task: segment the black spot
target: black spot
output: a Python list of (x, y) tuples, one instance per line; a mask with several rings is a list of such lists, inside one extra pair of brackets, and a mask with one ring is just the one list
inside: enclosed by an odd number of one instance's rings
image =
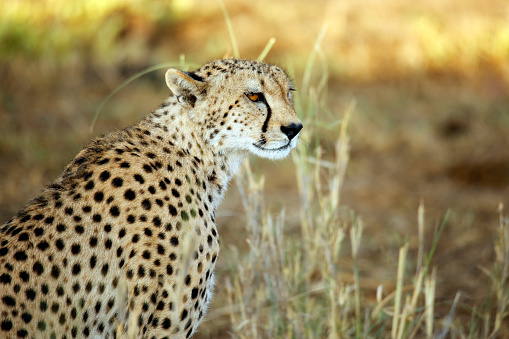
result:
[(89, 243), (91, 247), (95, 247), (96, 246), (98, 241), (97, 237), (93, 236), (95, 237), (91, 237)]
[(96, 202), (100, 202), (104, 199), (104, 195), (103, 192), (99, 191), (94, 194), (94, 199)]
[(172, 216), (176, 216), (178, 212), (177, 212), (176, 208), (172, 205), (170, 203), (169, 207), (169, 211)]
[(93, 221), (95, 222), (99, 222), (103, 219), (102, 218), (100, 214), (94, 214), (93, 217)]
[(41, 288), (41, 292), (45, 295), (47, 295), (49, 292), (49, 288), (47, 284), (45, 283), (43, 284), (42, 284)]
[(187, 221), (189, 218), (189, 217), (186, 211), (181, 211), (181, 217), (183, 221)]
[(1, 322), (0, 328), (4, 331), (10, 331), (12, 329), (13, 325), (11, 321), (9, 320), (5, 320)]
[(34, 216), (33, 219), (36, 220), (42, 220), (44, 217), (44, 215), (40, 214), (38, 214)]
[(174, 236), (170, 239), (170, 243), (174, 246), (178, 246), (179, 242), (178, 238), (175, 236)]
[(153, 218), (153, 222), (154, 226), (159, 227), (161, 226), (161, 220), (160, 218), (156, 216), (156, 217)]
[(89, 180), (85, 186), (85, 188), (84, 186), (85, 190), (90, 190), (94, 188), (95, 186), (94, 182), (93, 180)]
[(25, 232), (23, 233), (21, 233), (18, 238), (18, 241), (22, 242), (24, 241), (28, 241), (29, 239), (29, 234)]
[(122, 186), (123, 184), (123, 179), (119, 177), (117, 177), (112, 180), (112, 185), (117, 188)]
[(56, 280), (59, 277), (60, 273), (60, 268), (58, 266), (54, 265), (53, 265), (51, 273), (51, 274)]
[(135, 174), (134, 177), (135, 180), (141, 184), (143, 184), (145, 182), (144, 178), (140, 175), (139, 174)]
[(131, 224), (135, 222), (136, 219), (134, 215), (129, 215), (126, 220), (127, 220), (127, 222)]
[(152, 171), (152, 167), (150, 165), (146, 164), (143, 166), (144, 171), (147, 173), (151, 173)]
[(165, 250), (163, 246), (159, 244), (157, 247), (158, 253), (158, 254), (163, 255), (165, 254)]
[(44, 312), (47, 310), (47, 302), (43, 301), (41, 301), (40, 304), (40, 309), (43, 313)]
[(163, 190), (166, 190), (167, 187), (164, 181), (160, 181), (159, 183), (159, 187)]
[(21, 271), (19, 275), (19, 276), (23, 281), (24, 282), (28, 282), (30, 277), (28, 273), (29, 272), (23, 271)]
[(134, 191), (130, 189), (129, 189), (125, 191), (124, 196), (125, 199), (131, 201), (135, 199), (136, 195)]
[(53, 303), (51, 307), (51, 311), (54, 313), (57, 313), (59, 309), (59, 304), (57, 303)]
[(118, 207), (119, 206), (112, 206), (110, 209), (110, 215), (112, 215), (114, 217), (118, 217), (120, 215), (120, 211)]
[(107, 158), (103, 158), (105, 159), (98, 160), (97, 163), (97, 164), (102, 165), (107, 163), (111, 160)]
[(130, 164), (127, 162), (122, 162), (120, 165), (121, 168), (130, 168)]
[(26, 215), (24, 216), (20, 219), (21, 224), (22, 223), (24, 223), (30, 220), (31, 218), (31, 216), (30, 215)]
[(57, 242), (56, 240), (55, 244), (58, 250), (60, 250), (60, 251), (64, 249), (64, 243), (62, 239), (57, 239)]
[(172, 195), (177, 198), (181, 197), (180, 196), (179, 192), (175, 189), (172, 189)]
[(44, 268), (42, 264), (38, 261), (36, 263), (35, 262), (33, 266), (33, 270), (37, 275), (41, 275), (44, 271)]
[(79, 244), (75, 243), (74, 243), (71, 248), (71, 250), (72, 254), (77, 255), (81, 252), (81, 246)]
[(105, 247), (106, 249), (110, 249), (112, 247), (112, 243), (111, 239), (107, 239), (105, 242)]
[(10, 296), (4, 296), (2, 299), (3, 304), (9, 307), (14, 307), (16, 304), (16, 302), (14, 298)]
[(1, 257), (5, 256), (8, 252), (8, 248), (4, 247), (0, 248), (0, 257)]
[(42, 236), (44, 232), (44, 229), (40, 227), (34, 229), (34, 234), (39, 237), (40, 236)]
[(84, 232), (84, 227), (80, 225), (76, 225), (78, 226), (75, 226), (75, 231), (79, 234), (83, 234)]
[(191, 295), (192, 299), (196, 299), (198, 295), (198, 290), (199, 292), (198, 288), (193, 288), (192, 291)]
[(145, 250), (142, 255), (144, 259), (145, 259), (149, 260), (151, 256), (150, 252), (147, 250)]
[(10, 275), (6, 273), (5, 273), (0, 276), (0, 283), (7, 284), (11, 283), (12, 279)]
[(110, 172), (106, 171), (104, 171), (100, 174), (99, 179), (104, 182), (105, 181), (109, 179), (111, 175), (110, 176)]
[(24, 322), (28, 324), (32, 319), (32, 315), (26, 312), (22, 313), (21, 317)]
[(149, 186), (148, 190), (151, 194), (155, 194), (155, 192), (156, 192), (154, 187), (153, 186)]
[(92, 269), (95, 268), (97, 262), (97, 258), (95, 255), (91, 257), (90, 260), (90, 266)]
[(144, 277), (146, 272), (145, 269), (143, 265), (140, 265), (138, 269), (138, 277), (142, 278), (143, 277)]
[(164, 319), (161, 324), (162, 328), (165, 329), (169, 329), (171, 326), (171, 320), (168, 318), (164, 318)]
[(126, 232), (125, 228), (122, 228), (119, 233), (119, 238), (123, 238), (126, 234)]
[(74, 275), (78, 275), (80, 273), (81, 269), (81, 268), (80, 264), (75, 264), (74, 266), (73, 264), (72, 273)]
[(19, 251), (15, 253), (14, 258), (18, 261), (26, 261), (28, 257), (25, 252), (26, 251)]
[(185, 319), (187, 317), (188, 313), (187, 309), (184, 309), (181, 314), (181, 321)]
[(35, 300), (36, 294), (35, 290), (31, 289), (27, 289), (25, 292), (27, 299), (31, 300)]
[(108, 264), (104, 264), (101, 270), (101, 274), (104, 276), (106, 276), (108, 272), (109, 266)]

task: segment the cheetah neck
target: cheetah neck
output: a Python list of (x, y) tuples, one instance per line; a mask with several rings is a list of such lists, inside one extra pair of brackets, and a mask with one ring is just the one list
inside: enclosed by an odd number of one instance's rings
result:
[(210, 187), (206, 190), (213, 197), (211, 202), (214, 212), (223, 199), (225, 193), (231, 180), (238, 172), (242, 163), (247, 156), (249, 152), (228, 152), (230, 153), (219, 152), (202, 138), (203, 132), (200, 126), (190, 119), (188, 112), (184, 111), (177, 103), (175, 97), (170, 97), (163, 105), (144, 120), (140, 124), (149, 129), (154, 137), (159, 140), (158, 144), (161, 149), (170, 145), (188, 155), (199, 159), (197, 169), (207, 181)]

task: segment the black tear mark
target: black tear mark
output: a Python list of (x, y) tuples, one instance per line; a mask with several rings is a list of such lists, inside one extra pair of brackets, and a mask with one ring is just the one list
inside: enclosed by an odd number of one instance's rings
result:
[(267, 132), (268, 124), (269, 121), (271, 116), (271, 109), (268, 103), (265, 99), (266, 98), (262, 97), (262, 101), (264, 102), (267, 107), (267, 116), (262, 127), (262, 131), (263, 133)]

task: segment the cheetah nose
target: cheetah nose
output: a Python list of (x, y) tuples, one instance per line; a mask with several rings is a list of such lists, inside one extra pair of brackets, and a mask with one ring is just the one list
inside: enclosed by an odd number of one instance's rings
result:
[(297, 123), (293, 123), (287, 126), (282, 126), (280, 127), (281, 131), (282, 132), (286, 135), (287, 135), (290, 141), (298, 134), (303, 127), (304, 126), (300, 123), (296, 124)]

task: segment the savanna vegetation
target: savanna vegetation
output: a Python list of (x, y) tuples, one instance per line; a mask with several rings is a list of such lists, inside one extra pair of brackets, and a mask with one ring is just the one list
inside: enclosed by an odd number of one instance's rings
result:
[(119, 1), (10, 0), (0, 2), (0, 221), (6, 221), (58, 173), (91, 137), (135, 123), (169, 94), (163, 80), (165, 68), (175, 66), (190, 70), (206, 61), (222, 57), (263, 58), (286, 68), (297, 82), (297, 110), (305, 125), (299, 146), (291, 158), (278, 163), (252, 158), (230, 189), (217, 217), (223, 250), (218, 260), (216, 296), (196, 338), (503, 338), (509, 336), (509, 222), (505, 208), (509, 203), (509, 4), (502, 0), (451, 0), (411, 2), (401, 0), (289, 1)]

